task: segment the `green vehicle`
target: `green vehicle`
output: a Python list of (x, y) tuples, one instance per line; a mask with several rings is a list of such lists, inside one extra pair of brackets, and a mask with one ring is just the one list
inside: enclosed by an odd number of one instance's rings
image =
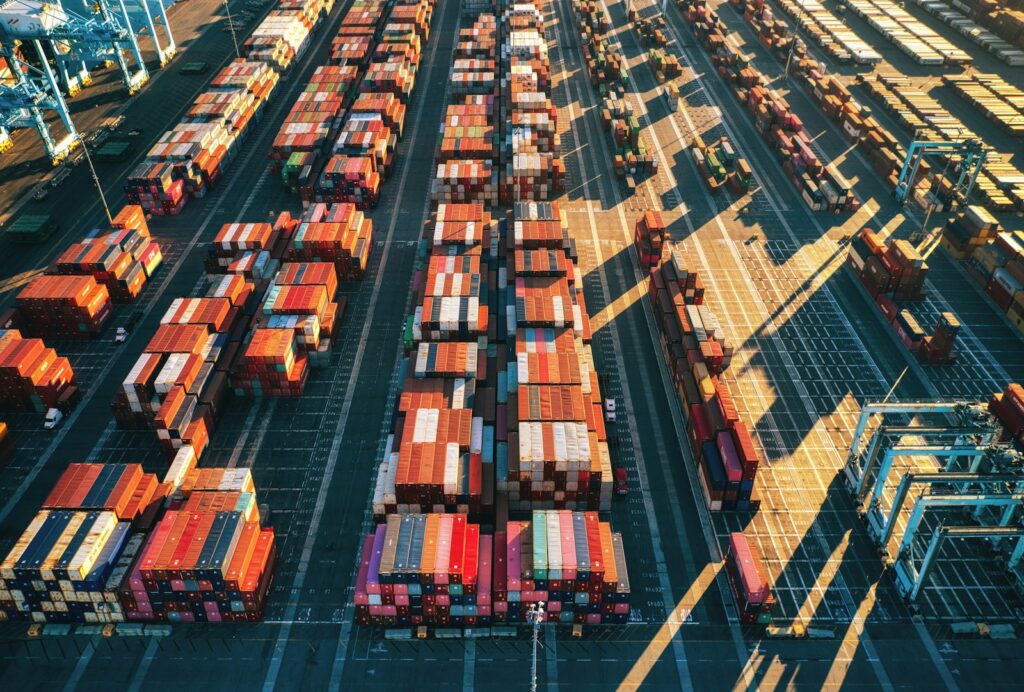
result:
[(180, 74), (188, 76), (205, 74), (209, 69), (209, 63), (202, 61), (196, 61), (185, 64), (181, 69)]
[(406, 318), (403, 333), (403, 345), (406, 352), (410, 351), (414, 348), (415, 344), (413, 337), (413, 329), (414, 317), (411, 315)]
[(24, 214), (12, 223), (5, 232), (12, 241), (20, 243), (41, 243), (47, 240), (59, 227), (55, 218), (50, 215), (42, 214)]
[(118, 162), (126, 160), (135, 148), (134, 143), (123, 140), (116, 140), (107, 142), (97, 149), (94, 156), (98, 162)]

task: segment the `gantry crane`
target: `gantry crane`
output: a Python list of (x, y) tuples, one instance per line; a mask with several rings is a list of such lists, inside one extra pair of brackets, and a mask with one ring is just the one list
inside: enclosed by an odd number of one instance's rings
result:
[[(90, 14), (80, 14), (67, 10), (59, 0), (0, 0), (0, 51), (9, 68), (0, 78), (0, 152), (10, 147), (10, 130), (31, 127), (38, 130), (48, 156), (55, 165), (63, 160), (80, 140), (43, 44), (48, 43), (66, 89), (78, 84), (88, 75), (88, 66), (111, 61), (117, 65), (124, 84), (130, 94), (138, 90), (149, 78), (135, 34), (126, 0), (94, 0), (88, 7)], [(164, 28), (167, 45), (160, 45), (148, 0), (127, 0), (132, 3), (137, 24), (146, 25), (162, 65), (169, 60), (175, 49), (163, 4), (156, 0), (157, 15)], [(55, 112), (68, 133), (55, 141), (45, 117), (48, 112)], [(38, 59), (38, 66), (29, 63), (21, 54), (30, 45)], [(135, 65), (130, 68), (125, 56), (127, 50)]]
[[(943, 402), (935, 403), (883, 403), (863, 406), (843, 473), (856, 503), (863, 508), (869, 535), (883, 554), (888, 554), (891, 538), (901, 532), (893, 561), (893, 572), (899, 592), (910, 601), (917, 599), (944, 542), (950, 539), (984, 538), (1008, 557), (1005, 566), (1020, 584), (1020, 569), (1024, 553), (1024, 530), (1021, 525), (1024, 508), (1024, 454), (998, 440), (1001, 427), (981, 405), (968, 402)], [(895, 467), (894, 461), (902, 456), (934, 459), (933, 471), (903, 470), (892, 493), (884, 492)], [(883, 418), (862, 450), (861, 440), (873, 416)], [(885, 421), (885, 415), (898, 415), (902, 418), (895, 424)], [(921, 540), (921, 534), (930, 532), (926, 547)], [(913, 502), (909, 513), (903, 513), (906, 503)]]
[(986, 153), (982, 144), (974, 139), (951, 141), (930, 141), (914, 140), (908, 148), (907, 155), (900, 172), (894, 192), (897, 201), (902, 204), (910, 195), (912, 182), (925, 155), (932, 153), (944, 154), (950, 157), (959, 156), (961, 160), (955, 177), (954, 190), (961, 199), (966, 200), (985, 161)]
[[(957, 446), (987, 445), (996, 440), (999, 432), (999, 427), (983, 405), (972, 402), (914, 402), (868, 403), (863, 406), (854, 433), (844, 470), (845, 478), (858, 503), (863, 502), (869, 488), (869, 483), (874, 480), (880, 450), (896, 443), (905, 436), (914, 435), (925, 439)], [(914, 422), (907, 424), (902, 422), (898, 425), (886, 424), (885, 417), (894, 415), (923, 417), (941, 416), (941, 424)], [(861, 441), (872, 418), (877, 415), (883, 417), (882, 423), (875, 431), (867, 445), (862, 449)]]

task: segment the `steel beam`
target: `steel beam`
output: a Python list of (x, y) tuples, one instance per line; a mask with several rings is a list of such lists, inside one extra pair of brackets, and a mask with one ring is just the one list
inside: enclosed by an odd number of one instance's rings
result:
[(961, 527), (939, 526), (934, 530), (920, 567), (915, 569), (911, 558), (897, 570), (898, 577), (897, 582), (899, 590), (911, 601), (916, 601), (926, 581), (941, 546), (946, 538), (962, 539), (969, 538), (980, 538), (997, 539), (1019, 537), (1024, 537), (1024, 527), (989, 526)]
[(869, 508), (868, 520), (869, 524), (869, 533), (877, 532), (878, 536), (876, 543), (883, 549), (890, 540), (911, 485), (918, 484), (958, 483), (962, 484), (977, 483), (982, 484), (1024, 481), (1023, 477), (1013, 474), (990, 474), (943, 472), (933, 473), (905, 474), (901, 479), (896, 491), (893, 504), (889, 511), (888, 516), (878, 527), (876, 523), (881, 515), (881, 510), (876, 507)]

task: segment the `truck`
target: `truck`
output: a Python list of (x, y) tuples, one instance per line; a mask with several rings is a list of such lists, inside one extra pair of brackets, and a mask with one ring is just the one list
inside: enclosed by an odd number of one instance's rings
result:
[(768, 580), (759, 554), (742, 532), (730, 533), (726, 557), (726, 570), (730, 585), (743, 623), (765, 625), (770, 624), (775, 604), (775, 598)]

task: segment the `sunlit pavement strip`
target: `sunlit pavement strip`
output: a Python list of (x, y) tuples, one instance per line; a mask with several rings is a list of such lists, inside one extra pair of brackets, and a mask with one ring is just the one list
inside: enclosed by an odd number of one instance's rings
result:
[[(870, 639), (865, 632), (861, 631), (862, 643), (870, 658), (874, 658), (873, 667), (880, 683), (884, 685), (888, 684), (888, 679), (885, 672), (877, 662), (877, 657), (872, 646)], [(786, 219), (778, 210), (778, 206), (774, 202), (772, 198), (772, 204), (775, 214), (782, 225), (795, 243), (795, 236)], [(737, 254), (734, 245), (730, 241), (721, 220), (720, 215), (715, 214), (715, 219), (721, 233), (726, 243), (734, 256)], [(663, 151), (653, 128), (649, 128), (649, 133), (654, 141), (654, 150), (659, 153), (659, 156), (663, 155)], [(827, 546), (816, 523), (812, 525), (815, 530), (817, 541), (824, 546)], [(730, 137), (737, 141), (723, 114), (722, 124), (729, 133)], [(682, 135), (675, 123), (674, 117), (669, 120), (677, 134), (677, 139), (682, 141)], [(663, 165), (659, 167), (666, 171), (671, 178), (673, 186), (677, 185), (669, 167)], [(695, 245), (702, 256), (702, 261), (705, 266), (709, 266), (705, 257), (704, 258), (699, 243), (695, 243)], [(843, 584), (842, 593), (848, 601), (851, 599), (848, 589)], [(809, 409), (809, 404), (805, 397), (804, 404), (808, 409), (808, 414), (813, 419), (813, 411)], [(770, 189), (763, 184), (761, 179), (755, 174), (755, 180), (766, 190)], [(646, 111), (642, 102), (639, 113), (643, 116), (646, 116)], [(695, 79), (704, 87), (700, 77), (695, 75)], [(714, 271), (709, 277), (714, 286)], [(688, 119), (688, 115), (685, 109), (682, 110), (683, 116)], [(882, 375), (875, 366), (876, 377)], [(674, 34), (674, 27), (669, 26), (669, 31)], [(853, 331), (848, 322), (846, 325), (852, 334)], [(677, 43), (681, 45), (678, 36), (674, 36)], [(690, 124), (691, 130), (695, 131), (691, 120)], [(817, 226), (817, 221), (812, 218), (812, 222)], [(684, 54), (684, 60), (689, 64)], [(708, 195), (705, 189), (703, 194)], [(705, 94), (709, 93), (704, 88)], [(688, 217), (686, 222), (690, 223)], [(689, 65), (692, 72), (692, 65)], [(750, 286), (752, 294), (753, 289)], [(693, 165), (691, 160), (690, 165)]]
[[(826, 677), (822, 687), (838, 689), (844, 682), (857, 647), (858, 640), (862, 638), (863, 634), (864, 623), (868, 615), (874, 607), (877, 584), (873, 584), (860, 604), (854, 617), (844, 633), (839, 649)], [(892, 691), (893, 687), (876, 654), (870, 653), (868, 657), (871, 665), (883, 673), (878, 677), (882, 688), (888, 692)], [(943, 673), (940, 667), (940, 675)]]
[(139, 692), (141, 689), (158, 648), (157, 640), (153, 637), (147, 646), (144, 654), (133, 676), (127, 692)]
[(643, 684), (651, 670), (660, 659), (671, 642), (675, 641), (679, 629), (693, 606), (701, 600), (714, 581), (720, 567), (712, 564), (707, 564), (660, 628), (619, 686), (618, 690), (636, 690)]

